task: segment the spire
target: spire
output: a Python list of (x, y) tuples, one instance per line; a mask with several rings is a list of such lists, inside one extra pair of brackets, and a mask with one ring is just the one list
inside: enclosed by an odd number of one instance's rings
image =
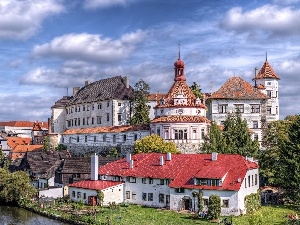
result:
[(180, 45), (181, 47), (180, 40), (178, 44), (179, 51), (178, 55), (178, 59), (180, 59)]
[(266, 52), (266, 62), (267, 60), (267, 50)]

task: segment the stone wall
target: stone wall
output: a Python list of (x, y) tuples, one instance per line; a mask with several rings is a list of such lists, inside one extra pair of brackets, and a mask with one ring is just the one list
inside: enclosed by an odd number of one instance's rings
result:
[(186, 154), (191, 154), (202, 153), (201, 150), (201, 144), (189, 143), (179, 143), (177, 144), (176, 145), (177, 149), (179, 149), (181, 153)]

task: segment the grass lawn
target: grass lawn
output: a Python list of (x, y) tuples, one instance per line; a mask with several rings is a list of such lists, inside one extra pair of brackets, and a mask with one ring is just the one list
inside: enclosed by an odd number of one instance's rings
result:
[[(141, 206), (134, 205), (130, 205), (127, 207), (120, 207), (119, 209), (113, 210), (106, 208), (100, 211), (97, 215), (97, 220), (103, 223), (107, 223), (107, 217), (109, 217), (111, 224), (137, 225), (141, 225), (145, 224), (150, 225), (179, 225), (200, 224), (204, 225), (213, 224), (208, 221), (204, 219), (192, 219), (192, 214), (188, 213), (181, 213), (165, 210), (149, 208), (144, 208)], [(238, 217), (233, 217), (232, 220), (234, 225), (246, 225), (250, 224), (249, 220), (253, 221), (252, 225), (257, 225), (259, 220), (261, 225), (276, 225), (285, 224), (287, 216), (291, 213), (296, 214), (296, 213), (300, 214), (299, 212), (282, 206), (279, 207), (275, 206), (264, 206), (253, 216), (246, 215)]]
[[(208, 225), (217, 224), (204, 219), (195, 218), (193, 213), (185, 212), (176, 212), (162, 209), (148, 208), (136, 205), (118, 206), (114, 208), (104, 207), (97, 207), (96, 219), (97, 223), (95, 223), (93, 207), (91, 206), (81, 206), (81, 208), (74, 208), (74, 203), (70, 204), (63, 203), (42, 210), (66, 218), (73, 218), (72, 221), (84, 221), (88, 224), (95, 224), (102, 225), (106, 224), (115, 225), (170, 225), (184, 225), (195, 224)], [(287, 216), (291, 214), (291, 213), (300, 215), (300, 211), (284, 206), (264, 206), (253, 215), (245, 215), (237, 217), (232, 217), (233, 225), (287, 225)], [(300, 223), (295, 223), (292, 225), (300, 225)], [(231, 222), (231, 217), (227, 219)], [(109, 218), (110, 223), (107, 222)]]

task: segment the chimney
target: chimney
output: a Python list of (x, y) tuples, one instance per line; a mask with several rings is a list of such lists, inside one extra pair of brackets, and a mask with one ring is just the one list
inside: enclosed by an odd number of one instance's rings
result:
[(171, 161), (172, 155), (169, 151), (167, 154), (166, 160), (168, 161)]
[(212, 161), (217, 161), (217, 159), (218, 153), (214, 152), (212, 152)]
[(73, 87), (73, 95), (74, 97), (77, 93), (79, 91), (80, 87)]
[(129, 89), (129, 79), (126, 75), (124, 78), (124, 83), (127, 89), (128, 87)]
[(133, 169), (134, 167), (134, 161), (132, 160), (130, 160), (129, 164), (130, 162), (130, 169)]
[(247, 157), (246, 155), (246, 160), (253, 162), (254, 162), (253, 157)]
[(91, 180), (98, 180), (98, 155), (97, 157), (96, 152), (94, 156), (93, 154), (91, 157)]
[(89, 81), (87, 81), (89, 80), (85, 81), (85, 86), (89, 85)]
[(255, 77), (258, 73), (258, 69), (259, 68), (255, 67)]
[(130, 153), (126, 153), (126, 161), (129, 162), (130, 162), (132, 158)]
[(164, 164), (164, 157), (162, 156), (160, 156), (160, 166), (163, 166)]

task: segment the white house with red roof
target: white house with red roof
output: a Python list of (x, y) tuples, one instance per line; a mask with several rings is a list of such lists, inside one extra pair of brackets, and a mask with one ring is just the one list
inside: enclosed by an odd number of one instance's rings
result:
[(208, 127), (210, 125), (210, 121), (206, 117), (206, 108), (204, 100), (196, 97), (186, 82), (186, 79), (184, 73), (184, 63), (180, 58), (180, 53), (179, 58), (174, 64), (175, 73), (174, 82), (168, 93), (159, 100), (154, 108), (155, 114), (155, 118), (150, 122), (151, 133), (156, 133), (164, 139), (174, 142), (181, 151), (183, 153), (194, 153), (200, 151), (200, 144), (204, 142), (204, 137), (207, 133)]
[[(72, 184), (69, 191), (71, 199), (78, 200), (78, 192), (80, 192), (79, 196), (84, 200), (88, 199), (88, 196), (92, 195), (96, 196), (96, 190), (103, 190), (108, 199), (115, 195), (114, 202), (118, 203), (125, 202), (153, 207), (164, 207), (174, 210), (198, 210), (198, 199), (193, 197), (193, 192), (197, 192), (202, 191), (205, 206), (204, 210), (207, 210), (208, 199), (210, 195), (215, 194), (219, 195), (221, 199), (222, 209), (222, 215), (245, 213), (245, 208), (244, 197), (250, 194), (256, 193), (259, 188), (259, 183), (258, 164), (251, 158), (246, 158), (240, 155), (226, 154), (178, 154), (141, 153), (132, 156), (128, 154), (127, 157), (102, 166), (99, 170), (99, 180), (91, 181), (84, 181)], [(124, 198), (120, 199), (121, 191)]]

